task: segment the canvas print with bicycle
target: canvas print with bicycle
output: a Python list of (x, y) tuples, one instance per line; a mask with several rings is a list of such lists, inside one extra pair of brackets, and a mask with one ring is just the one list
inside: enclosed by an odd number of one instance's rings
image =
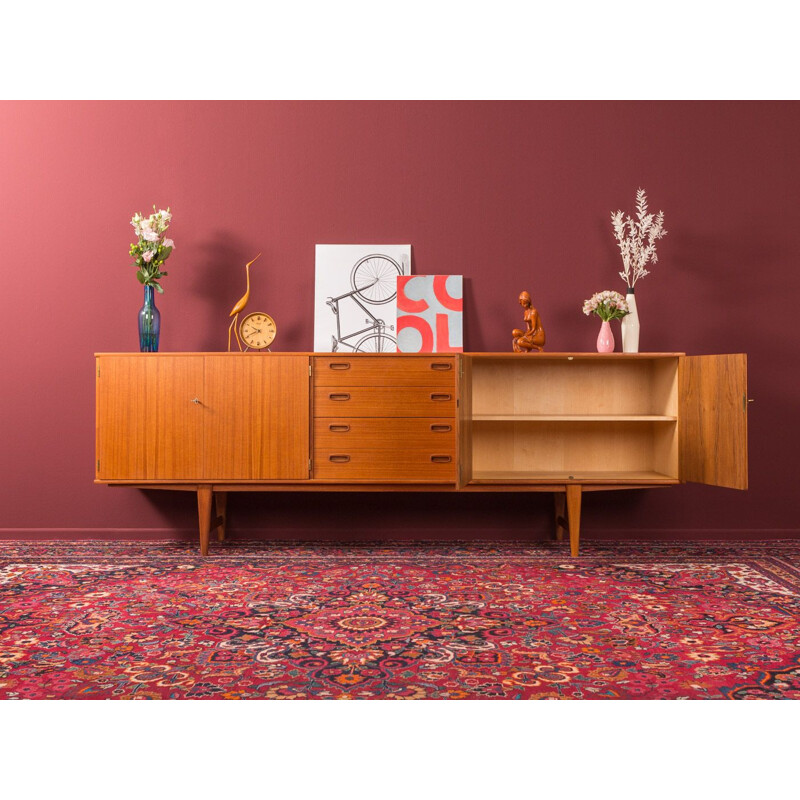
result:
[(411, 256), (411, 245), (316, 245), (314, 352), (395, 352), (397, 348), (397, 277), (410, 274)]

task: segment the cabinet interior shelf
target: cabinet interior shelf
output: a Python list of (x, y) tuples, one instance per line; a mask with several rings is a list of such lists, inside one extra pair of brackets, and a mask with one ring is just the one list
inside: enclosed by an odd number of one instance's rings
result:
[(611, 414), (607, 415), (589, 414), (572, 414), (568, 415), (560, 414), (473, 414), (471, 418), (473, 422), (507, 421), (516, 422), (621, 422), (675, 422), (678, 417), (669, 415), (629, 415)]
[(529, 483), (571, 481), (598, 481), (611, 483), (618, 482), (659, 483), (679, 483), (676, 477), (652, 470), (578, 470), (568, 471), (548, 470), (542, 471), (506, 469), (502, 470), (474, 470), (471, 483)]

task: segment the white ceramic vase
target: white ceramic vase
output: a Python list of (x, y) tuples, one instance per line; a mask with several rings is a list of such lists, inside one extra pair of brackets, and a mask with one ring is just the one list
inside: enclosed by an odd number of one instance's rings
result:
[(630, 313), (621, 319), (621, 325), (623, 352), (630, 353), (635, 353), (639, 352), (639, 342), (640, 324), (633, 287), (629, 287), (627, 291), (626, 300)]

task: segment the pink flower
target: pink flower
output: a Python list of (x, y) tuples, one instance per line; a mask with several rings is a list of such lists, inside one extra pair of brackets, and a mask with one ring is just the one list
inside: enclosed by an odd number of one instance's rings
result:
[(151, 219), (142, 220), (140, 227), (140, 234), (145, 241), (152, 242), (158, 241), (159, 237), (159, 233), (151, 227), (152, 223)]
[(625, 300), (619, 293), (609, 290), (604, 291), (596, 293), (590, 298), (584, 301), (583, 308), (583, 314), (590, 315), (593, 311), (605, 321), (613, 319), (620, 319), (630, 312)]
[(153, 258), (155, 254), (153, 250), (147, 250), (142, 253), (142, 259), (145, 263), (149, 263)]
[(174, 248), (174, 243), (173, 239), (165, 238), (163, 244), (164, 247), (167, 247)]

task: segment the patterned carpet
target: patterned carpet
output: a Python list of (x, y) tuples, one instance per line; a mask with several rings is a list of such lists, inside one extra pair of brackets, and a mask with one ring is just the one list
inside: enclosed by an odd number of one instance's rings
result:
[(742, 543), (636, 543), (583, 546), (580, 559), (570, 558), (566, 544), (306, 545), (235, 543), (212, 546), (211, 558), (201, 559), (194, 545), (177, 543), (0, 542), (0, 699), (21, 698), (412, 698), (529, 699), (800, 698), (800, 542)]

